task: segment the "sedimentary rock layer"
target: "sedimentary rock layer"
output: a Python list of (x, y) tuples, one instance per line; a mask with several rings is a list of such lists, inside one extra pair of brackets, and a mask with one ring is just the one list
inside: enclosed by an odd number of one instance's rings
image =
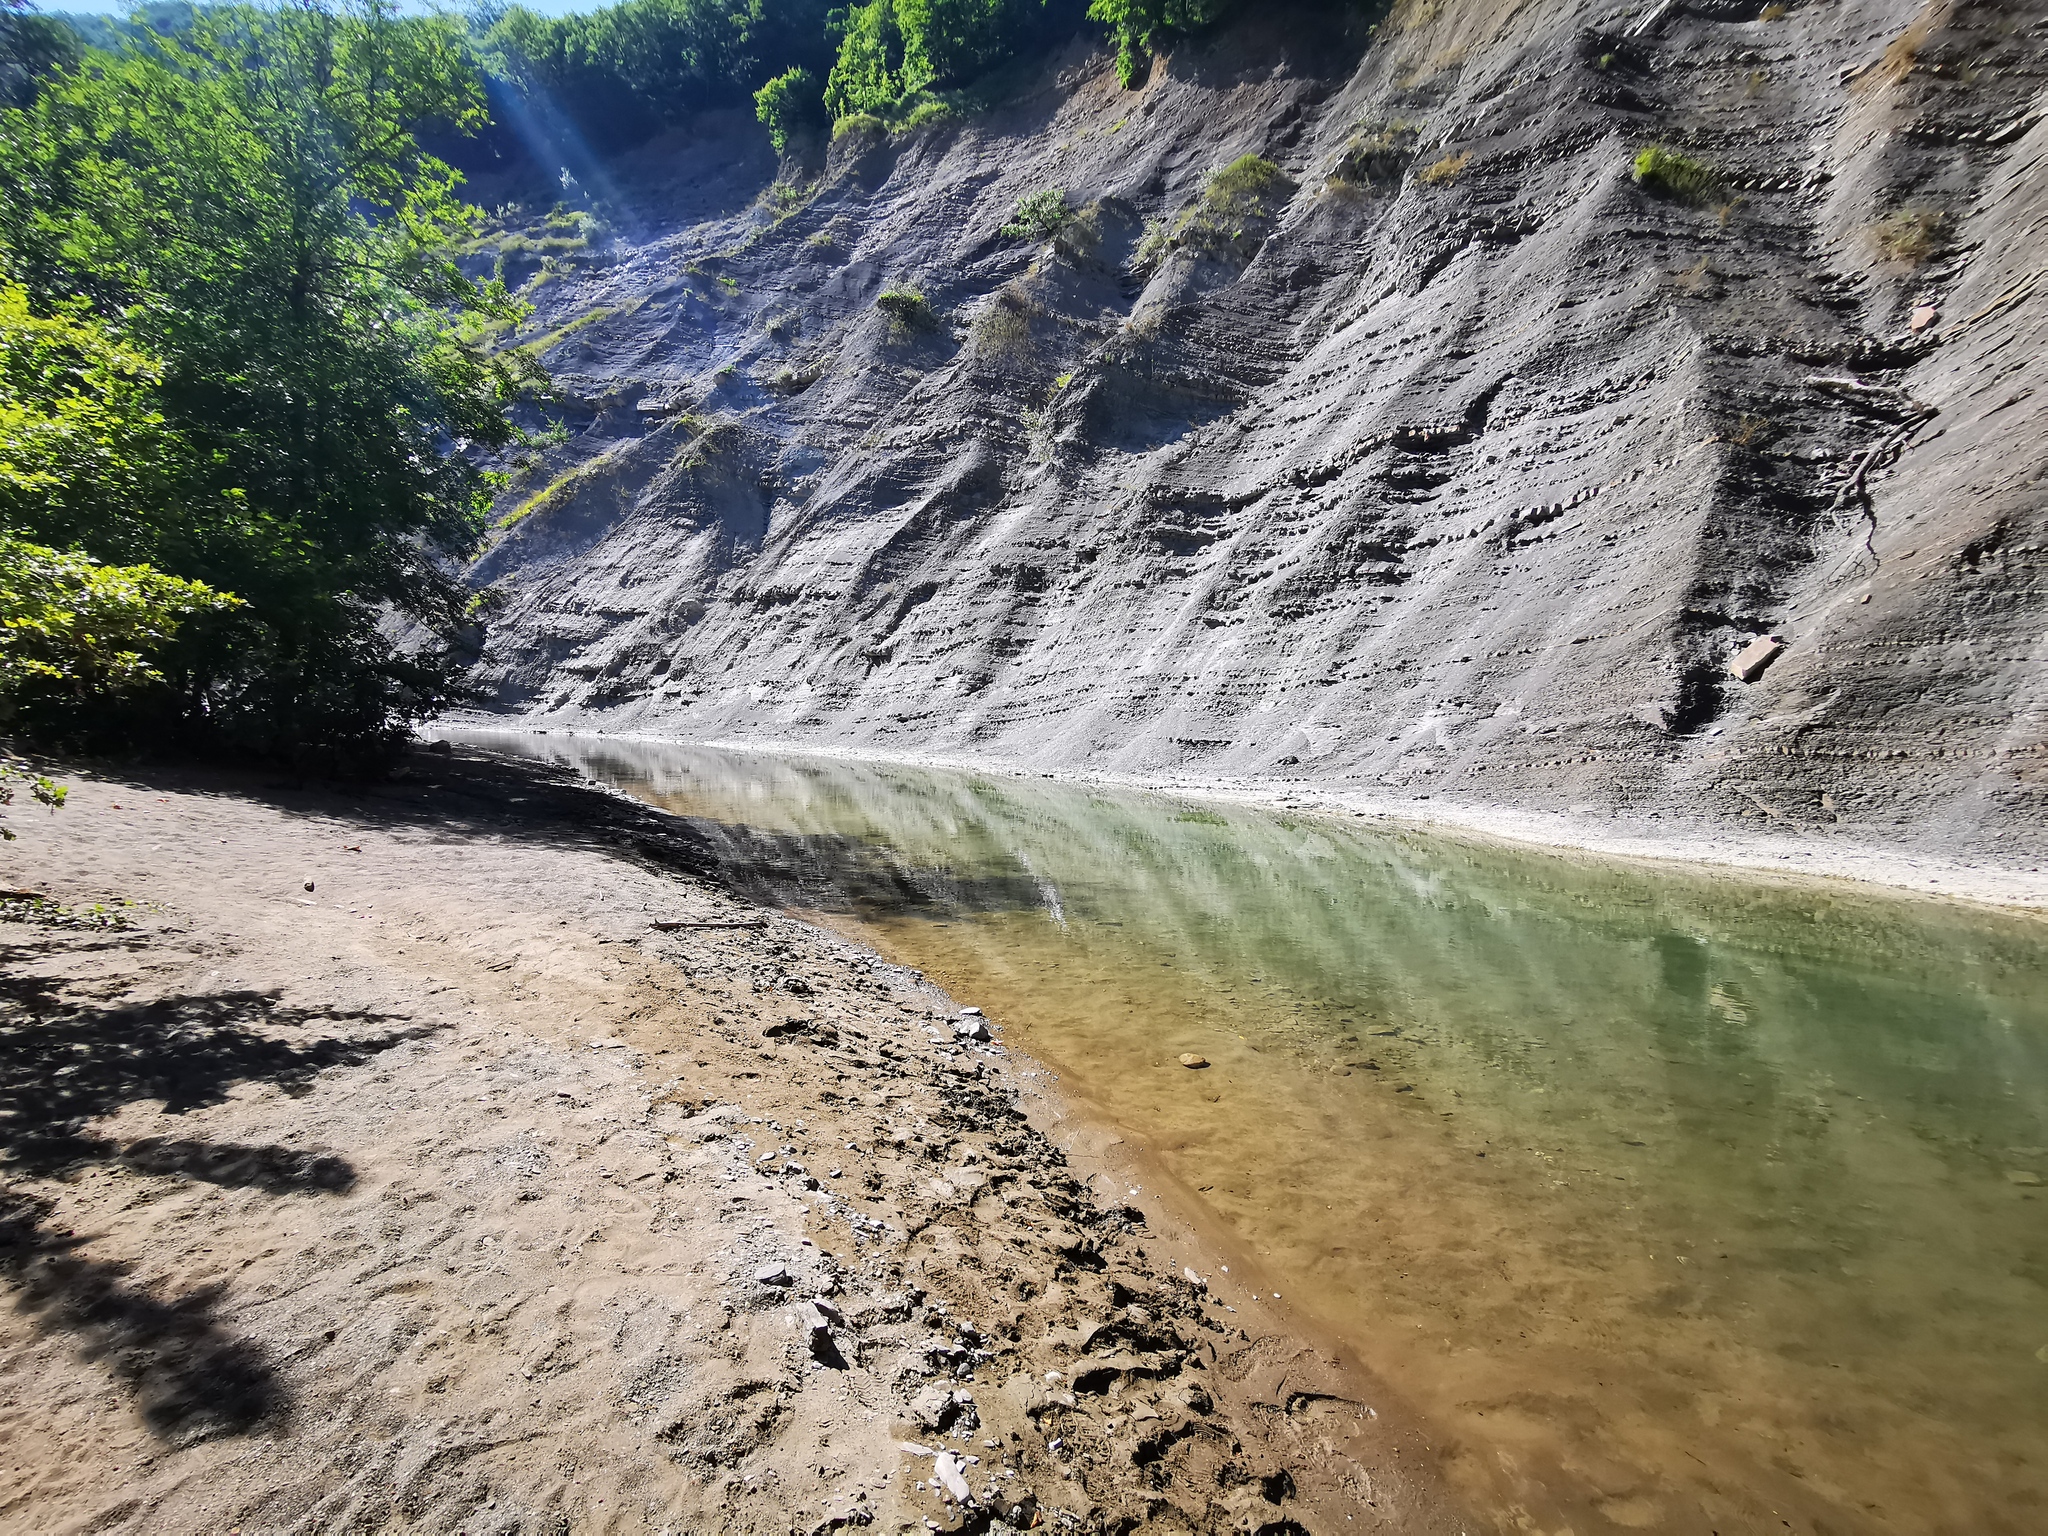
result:
[[(1520, 5), (1493, 0), (1405, 0), (1378, 23), (1278, 9), (1158, 61), (1140, 90), (1120, 90), (1106, 56), (1079, 42), (995, 108), (894, 136), (853, 131), (779, 174), (752, 124), (714, 121), (616, 167), (621, 232), (608, 249), (535, 290), (574, 435), (515, 487), (475, 578), (502, 591), (475, 671), (500, 708), (539, 720), (677, 736), (795, 741), (978, 757), (1028, 767), (1306, 779), (1382, 793), (1695, 822), (1769, 821), (1834, 836), (2028, 862), (2044, 850), (2041, 614), (2048, 228), (2040, 4)], [(1019, 198), (1055, 187), (1082, 216), (1049, 242), (1003, 235)], [(1282, 174), (1236, 202), (1204, 195), (1217, 168), (1258, 154)], [(1727, 663), (1766, 634), (1785, 647), (1745, 682)], [(1637, 180), (1636, 156), (1656, 145), (1693, 175)]]

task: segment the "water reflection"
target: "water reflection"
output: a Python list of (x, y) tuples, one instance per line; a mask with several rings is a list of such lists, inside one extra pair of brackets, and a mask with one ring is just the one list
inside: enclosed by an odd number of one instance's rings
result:
[[(1437, 1419), (1457, 1476), (1508, 1526), (1567, 1514), (1579, 1528), (2032, 1531), (2042, 1529), (2048, 1386), (2048, 1001), (2038, 923), (1855, 890), (1685, 876), (1305, 818), (964, 774), (551, 736), (497, 742), (554, 757), (687, 815), (735, 881), (761, 901), (845, 914), (877, 944), (1009, 1020), (1020, 1043), (1064, 1069), (1069, 1091), (1142, 1137), (1164, 1168)], [(1203, 1075), (1173, 1065), (1182, 1050), (1216, 1063)]]

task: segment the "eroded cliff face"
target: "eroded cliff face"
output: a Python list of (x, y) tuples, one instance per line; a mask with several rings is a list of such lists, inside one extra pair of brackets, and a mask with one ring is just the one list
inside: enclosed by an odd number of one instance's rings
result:
[[(1105, 55), (1078, 43), (998, 110), (898, 136), (844, 135), (802, 191), (763, 196), (775, 165), (752, 124), (717, 124), (620, 165), (614, 194), (645, 226), (537, 294), (541, 332), (582, 322), (549, 349), (577, 434), (515, 492), (475, 578), (506, 593), (475, 671), (501, 708), (537, 722), (703, 739), (828, 743), (1053, 768), (1306, 780), (1369, 793), (1773, 827), (2019, 862), (2048, 852), (2042, 565), (2048, 558), (2048, 123), (2048, 5), (2013, 3), (1598, 4), (1404, 0), (1380, 25), (1275, 9), (1157, 63), (1141, 91), (1120, 90)], [(1020, 196), (1057, 187), (1086, 215), (1047, 244), (1002, 235)], [(1689, 198), (1637, 185), (1630, 163), (1649, 144), (1697, 158), (1716, 179)], [(1261, 154), (1286, 179), (1182, 222), (1219, 166)], [(1766, 633), (1787, 646), (1754, 682), (1730, 674), (1729, 657)], [(932, 323), (876, 306), (887, 288), (921, 291)]]

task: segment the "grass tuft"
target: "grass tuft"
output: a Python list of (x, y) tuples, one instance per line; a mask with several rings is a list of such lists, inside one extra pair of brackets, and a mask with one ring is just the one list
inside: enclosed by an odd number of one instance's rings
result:
[(1879, 221), (1874, 231), (1878, 249), (1885, 259), (1909, 266), (1918, 266), (1941, 252), (1947, 244), (1947, 215), (1931, 210), (1900, 210)]
[(1652, 195), (1686, 203), (1701, 203), (1709, 200), (1718, 189), (1720, 179), (1717, 172), (1705, 161), (1653, 144), (1640, 151), (1632, 162), (1631, 175), (1634, 182)]
[(1448, 185), (1456, 181), (1470, 163), (1471, 157), (1469, 150), (1441, 158), (1417, 173), (1416, 180), (1424, 185), (1432, 186)]

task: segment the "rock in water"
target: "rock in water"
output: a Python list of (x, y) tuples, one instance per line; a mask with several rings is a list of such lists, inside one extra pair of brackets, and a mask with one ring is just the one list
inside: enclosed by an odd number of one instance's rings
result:
[(1183, 1067), (1191, 1069), (1200, 1069), (1207, 1068), (1210, 1064), (1206, 1058), (1198, 1054), (1190, 1053), (1184, 1053), (1179, 1056), (1179, 1062)]

